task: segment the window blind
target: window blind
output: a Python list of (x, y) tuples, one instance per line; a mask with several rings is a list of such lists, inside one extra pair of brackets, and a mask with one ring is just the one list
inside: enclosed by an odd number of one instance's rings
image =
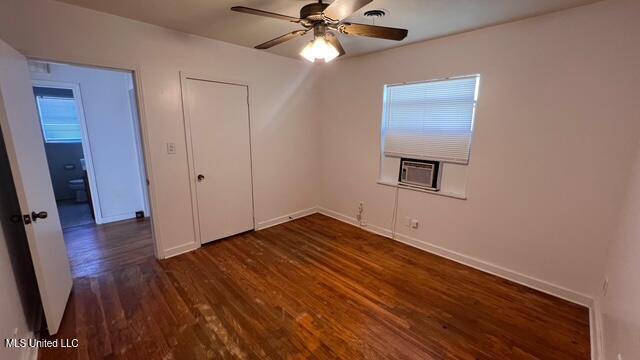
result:
[(71, 98), (43, 97), (38, 95), (37, 102), (42, 128), (44, 138), (47, 143), (58, 143), (81, 142), (81, 129), (79, 120), (77, 114), (76, 103), (75, 99)]
[(466, 164), (469, 160), (479, 76), (475, 76), (408, 84), (388, 85), (385, 88), (383, 130), (382, 128), (384, 154), (388, 156), (408, 157)]

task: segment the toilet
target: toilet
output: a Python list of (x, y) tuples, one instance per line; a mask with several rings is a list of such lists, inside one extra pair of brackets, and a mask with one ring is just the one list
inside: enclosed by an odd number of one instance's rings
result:
[(76, 202), (85, 202), (88, 200), (86, 190), (84, 179), (80, 178), (78, 179), (73, 179), (68, 182), (68, 185), (70, 189), (75, 191), (76, 195)]

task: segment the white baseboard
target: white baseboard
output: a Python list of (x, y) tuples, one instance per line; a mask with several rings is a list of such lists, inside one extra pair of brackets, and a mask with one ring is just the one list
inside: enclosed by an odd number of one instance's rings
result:
[[(455, 252), (434, 244), (402, 234), (396, 233), (395, 240), (428, 252), (476, 269), (517, 283), (534, 289), (563, 299), (583, 306), (590, 307), (593, 301), (591, 297), (557, 285), (511, 270), (505, 268), (470, 256)], [(323, 214), (336, 219), (359, 227), (367, 231), (386, 237), (391, 238), (392, 234), (391, 230), (370, 224), (365, 226), (360, 226), (355, 218), (324, 208), (320, 207), (319, 212)]]
[(592, 305), (590, 308), (590, 322), (591, 336), (592, 358), (594, 360), (605, 360), (604, 338), (603, 321), (601, 309), (601, 304), (600, 300), (597, 296), (593, 301)]
[(263, 221), (256, 222), (256, 230), (260, 230), (264, 229), (284, 223), (295, 219), (313, 214), (318, 212), (318, 207), (312, 207), (307, 209), (301, 210), (285, 215), (281, 216), (271, 219)]
[[(495, 264), (453, 251), (431, 243), (396, 232), (395, 240), (419, 249), (473, 268), (514, 282), (522, 285), (589, 308), (590, 314), (592, 360), (602, 360), (602, 325), (598, 302), (587, 295), (579, 293), (561, 286), (514, 271)], [(338, 220), (358, 227), (366, 231), (392, 239), (392, 230), (370, 224), (361, 226), (356, 219), (335, 211), (317, 206), (256, 223), (256, 230), (261, 230), (316, 213), (320, 213)], [(189, 244), (170, 249), (165, 252), (165, 258), (178, 255), (198, 248), (197, 244)]]
[[(589, 308), (591, 336), (592, 360), (603, 360), (602, 337), (602, 321), (598, 301), (587, 295), (579, 293), (561, 286), (533, 277), (466, 255), (459, 253), (425, 241), (402, 234), (396, 232), (395, 240), (419, 249), (473, 268), (514, 282), (522, 285)], [(320, 213), (338, 220), (358, 227), (366, 231), (392, 239), (392, 230), (370, 224), (361, 227), (356, 219), (335, 211), (317, 206), (256, 223), (256, 230), (261, 230), (316, 213)], [(187, 244), (167, 250), (164, 258), (175, 256), (198, 248), (198, 244)]]
[[(604, 360), (603, 341), (602, 320), (598, 300), (558, 285), (513, 271), (497, 265), (472, 257), (402, 234), (396, 233), (395, 240), (419, 249), (496, 276), (515, 282), (519, 284), (589, 308), (590, 320), (590, 332), (591, 356), (592, 360)], [(329, 209), (318, 207), (318, 212), (325, 215), (341, 221), (361, 228), (366, 231), (392, 239), (392, 231), (388, 229), (374, 225), (360, 226), (356, 219)]]
[(444, 248), (413, 237), (397, 233), (396, 240), (415, 247), (471, 267), (540, 291), (586, 307), (591, 305), (592, 299), (588, 296), (549, 282), (516, 272), (494, 264), (450, 250)]
[(198, 249), (200, 245), (196, 243), (192, 243), (190, 244), (186, 244), (171, 248), (168, 249), (164, 251), (164, 254), (163, 259), (165, 259), (179, 255), (180, 255), (187, 252)]
[[(318, 212), (318, 208), (316, 207), (306, 209), (297, 211), (290, 214), (285, 215), (277, 217), (272, 219), (259, 222), (256, 222), (255, 230), (260, 230), (290, 221), (295, 219), (313, 214)], [(171, 248), (164, 251), (164, 259), (180, 255), (187, 252), (192, 251), (199, 248), (201, 245), (194, 243), (192, 244), (186, 244)]]
[(96, 219), (96, 224), (106, 224), (114, 222), (126, 220), (135, 218), (135, 213), (131, 214), (132, 213), (123, 213), (125, 214), (120, 214), (107, 217), (103, 217), (100, 219)]
[(333, 218), (352, 225), (359, 227), (364, 230), (386, 237), (391, 238), (392, 231), (375, 225), (369, 224), (365, 226), (360, 226), (356, 218), (350, 217), (341, 213), (321, 207), (318, 207), (318, 212), (322, 214)]

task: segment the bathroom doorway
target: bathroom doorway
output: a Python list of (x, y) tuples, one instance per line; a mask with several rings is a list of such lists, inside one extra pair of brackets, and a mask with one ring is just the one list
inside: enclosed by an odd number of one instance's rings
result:
[(147, 185), (138, 120), (138, 113), (132, 72), (47, 62), (29, 61), (34, 95), (40, 119), (43, 140), (61, 224), (64, 230), (80, 226), (112, 223), (131, 219), (144, 220), (149, 214)]
[(77, 84), (58, 82), (34, 80), (33, 91), (40, 120), (43, 137), (52, 184), (62, 227), (67, 228), (95, 223), (95, 218), (83, 147), (89, 147), (83, 140), (86, 136), (82, 126), (86, 123), (80, 119), (84, 117), (84, 112)]

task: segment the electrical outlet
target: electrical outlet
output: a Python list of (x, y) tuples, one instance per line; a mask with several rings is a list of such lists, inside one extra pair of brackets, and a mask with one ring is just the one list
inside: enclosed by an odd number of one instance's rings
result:
[(419, 221), (416, 219), (411, 219), (411, 228), (416, 229), (419, 227)]
[(404, 217), (404, 226), (406, 227), (410, 227), (411, 225), (411, 221), (413, 220), (409, 217)]
[(176, 154), (176, 144), (171, 142), (167, 142), (169, 143), (166, 143), (167, 150), (167, 154), (174, 155), (172, 154)]
[(360, 201), (358, 208), (358, 212), (356, 216), (356, 220), (357, 219), (359, 224), (362, 225), (363, 225), (363, 218), (364, 206), (364, 202), (362, 201)]

